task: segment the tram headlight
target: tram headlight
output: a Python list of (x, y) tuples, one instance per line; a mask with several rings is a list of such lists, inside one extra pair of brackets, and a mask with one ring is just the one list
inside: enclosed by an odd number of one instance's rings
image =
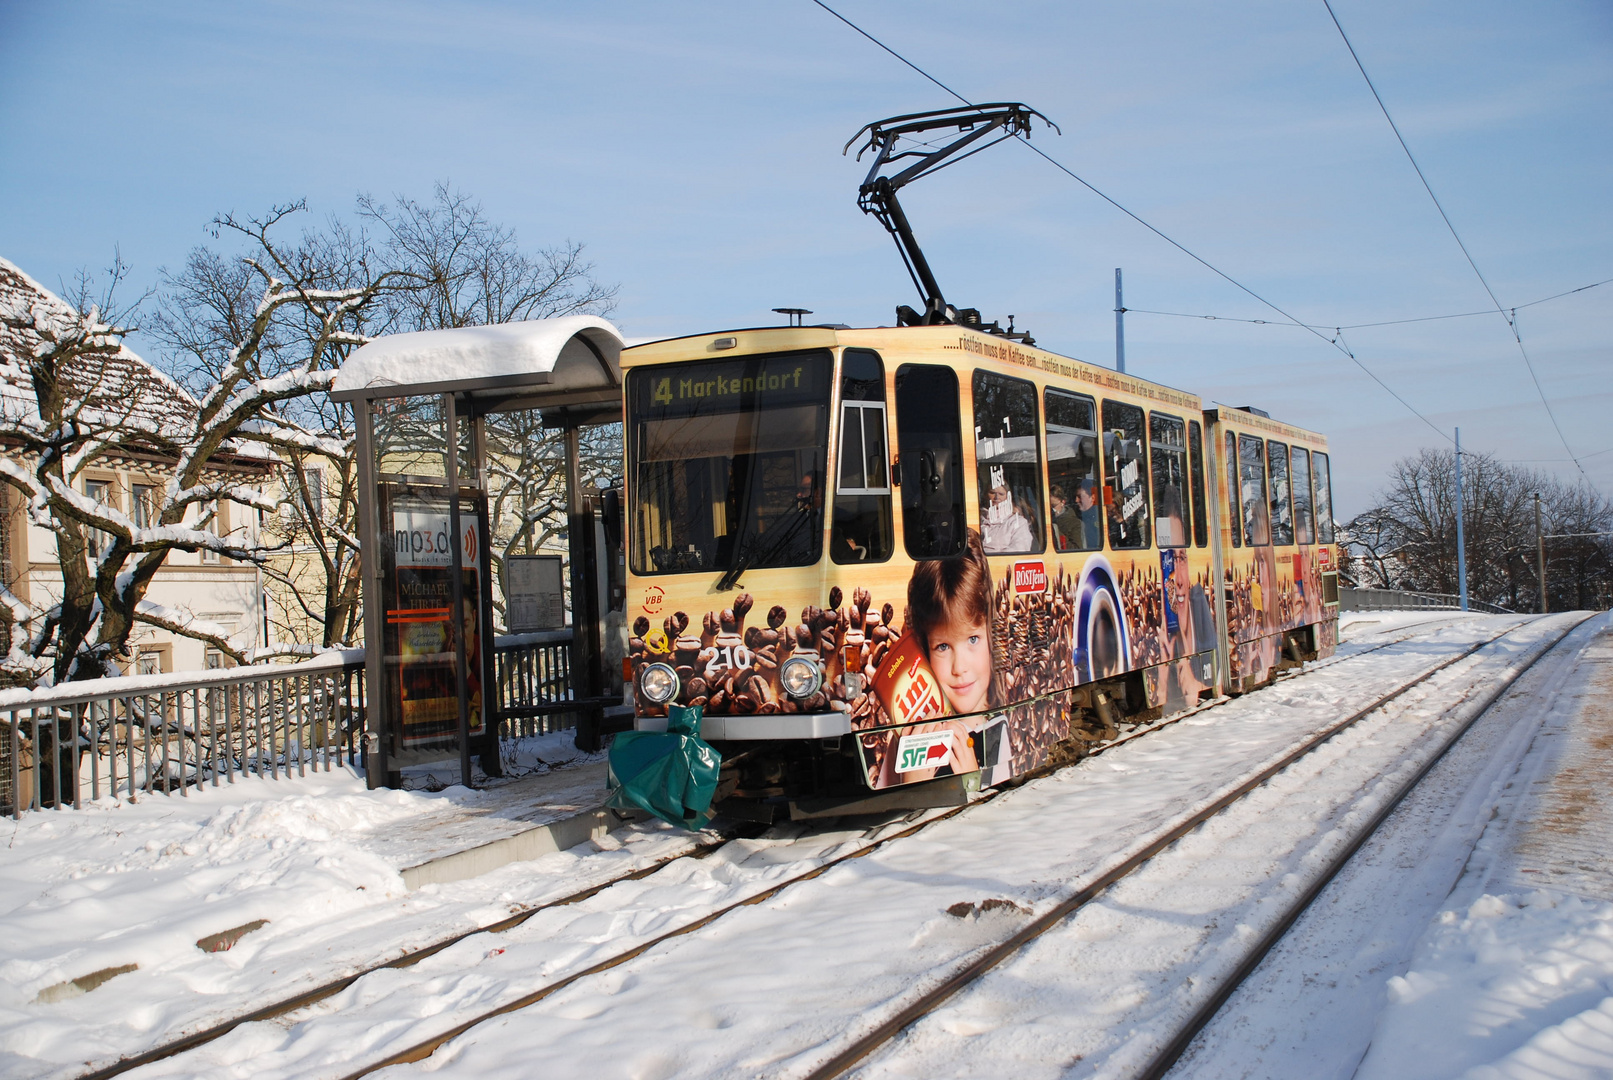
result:
[(807, 698), (816, 693), (821, 686), (822, 676), (819, 666), (815, 661), (806, 657), (797, 656), (786, 660), (780, 670), (780, 679), (787, 693), (796, 698)]
[(654, 704), (663, 704), (675, 697), (680, 689), (679, 680), (675, 670), (665, 663), (653, 663), (646, 666), (640, 674), (639, 687), (645, 698)]

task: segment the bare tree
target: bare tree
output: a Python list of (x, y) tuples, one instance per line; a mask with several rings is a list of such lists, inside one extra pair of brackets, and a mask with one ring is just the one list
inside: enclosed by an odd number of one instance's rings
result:
[[(25, 363), (34, 398), (11, 426), (15, 452), (0, 459), (0, 478), (21, 494), (33, 521), (54, 533), (63, 588), (59, 602), (35, 607), (6, 592), (3, 600), (26, 635), (13, 635), (12, 659), (60, 682), (97, 677), (114, 672), (137, 622), (205, 641), (240, 662), (248, 655), (225, 630), (147, 601), (146, 591), (171, 550), (207, 551), (260, 564), (266, 552), (209, 529), (220, 499), (256, 510), (274, 509), (278, 500), (260, 490), (254, 470), (228, 467), (231, 458), (265, 460), (270, 451), (342, 453), (333, 440), (296, 422), (291, 403), (328, 389), (333, 375), (332, 355), (364, 340), (353, 331), (354, 318), (380, 296), (389, 273), (344, 288), (322, 288), (282, 255), (269, 233), (300, 204), (276, 208), (261, 219), (219, 218), (215, 226), (255, 239), (259, 252), (246, 263), (261, 291), (249, 318), (241, 309), (238, 340), (192, 373), (193, 395), (162, 379), (121, 344), (129, 329), (96, 305), (80, 311), (49, 296), (8, 265), (0, 266), (11, 278), (0, 313), (10, 355)], [(145, 473), (165, 478), (140, 521), (92, 498), (78, 488), (83, 469), (112, 455), (138, 455)], [(304, 328), (301, 350), (279, 348), (276, 330), (290, 321)]]
[[(157, 327), (176, 376), (206, 378), (242, 341), (255, 297), (254, 261), (269, 257), (310, 288), (333, 290), (384, 280), (372, 303), (351, 314), (348, 337), (323, 349), (324, 363), (336, 368), (358, 344), (381, 334), (610, 311), (615, 291), (596, 282), (578, 244), (525, 253), (512, 230), (489, 223), (480, 204), (440, 183), (427, 203), (399, 197), (389, 204), (368, 196), (359, 197), (355, 223), (332, 218), (293, 245), (269, 251), (269, 239), (223, 221), (221, 232), (247, 240), (245, 253), (233, 258), (204, 247), (192, 252), (183, 269), (164, 279)], [(281, 555), (265, 563), (265, 574), (278, 584), (271, 621), (282, 640), (305, 641), (312, 630), (324, 647), (358, 643), (362, 634), (355, 427), (351, 407), (319, 392), (287, 404), (283, 414), (317, 439), (286, 449), (279, 530)], [(488, 435), (496, 461), (491, 471), (494, 533), (541, 544), (544, 530), (564, 529), (563, 473), (553, 467), (564, 456), (555, 431), (526, 430), (517, 419), (494, 418)], [(317, 320), (286, 318), (270, 328), (259, 349), (273, 364), (293, 365), (323, 334)], [(620, 473), (618, 437), (613, 464), (594, 470), (605, 475)]]
[[(1501, 462), (1489, 455), (1467, 452), (1463, 456), (1463, 519), (1470, 597), (1512, 609), (1532, 607), (1539, 586), (1534, 567), (1535, 535), (1534, 495), (1541, 493), (1548, 533), (1590, 534), (1613, 528), (1613, 504), (1586, 486), (1566, 485), (1549, 476)], [(1360, 585), (1454, 594), (1458, 589), (1454, 451), (1425, 450), (1393, 465), (1388, 483), (1374, 505), (1344, 526), (1354, 575)], [(1611, 537), (1578, 536), (1548, 542), (1548, 579), (1554, 608), (1605, 605), (1613, 579), (1607, 568)]]

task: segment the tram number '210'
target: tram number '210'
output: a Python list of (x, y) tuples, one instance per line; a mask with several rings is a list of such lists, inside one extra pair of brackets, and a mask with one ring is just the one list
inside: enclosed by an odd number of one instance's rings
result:
[(736, 668), (749, 668), (753, 666), (754, 654), (749, 648), (742, 645), (715, 647), (714, 655), (707, 661), (704, 671), (707, 677), (716, 677), (724, 670)]

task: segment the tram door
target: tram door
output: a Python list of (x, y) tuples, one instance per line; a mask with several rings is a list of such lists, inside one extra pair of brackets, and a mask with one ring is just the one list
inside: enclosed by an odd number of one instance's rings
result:
[(962, 553), (966, 539), (962, 446), (959, 422), (960, 401), (957, 375), (949, 368), (935, 365), (905, 364), (897, 369), (895, 392), (904, 542), (907, 554), (914, 559), (946, 558)]

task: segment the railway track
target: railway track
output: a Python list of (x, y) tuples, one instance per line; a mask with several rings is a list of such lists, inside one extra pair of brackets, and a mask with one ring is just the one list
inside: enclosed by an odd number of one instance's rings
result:
[[(1439, 673), (1507, 636), (1515, 627), (1441, 662), (1301, 744), (1207, 806), (1169, 825), (1155, 840), (1013, 934), (949, 973), (947, 977), (805, 1074), (806, 1080), (831, 1080), (851, 1072), (994, 969), (1061, 925), (1167, 849), (1316, 749)], [(1152, 1054), (1136, 1068), (1119, 1067), (1108, 1072), (1144, 1080), (1161, 1080), (1200, 1032), (1359, 849), (1467, 731), (1529, 671), (1584, 622), (1583, 618), (1569, 625), (1491, 687), (1445, 735), (1437, 748), (1389, 798), (1379, 803), (1277, 919), (1247, 946), (1231, 971)], [(1447, 715), (1468, 703), (1466, 697), (1446, 710)]]
[[(335, 977), (313, 988), (239, 1014), (153, 1048), (80, 1074), (80, 1080), (100, 1080), (188, 1054), (248, 1024), (272, 1020), (289, 1026), (298, 1016), (373, 974), (412, 966), (480, 934), (503, 934), (521, 926), (540, 913), (581, 903), (621, 884), (644, 880), (687, 858), (707, 858), (731, 843), (730, 837), (655, 862), (558, 899), (527, 907), (495, 922), (458, 932), (380, 963)], [(792, 886), (818, 877), (838, 865), (859, 858), (992, 799), (998, 792), (988, 792), (984, 798), (965, 807), (930, 813), (914, 824), (870, 830), (867, 842), (750, 893), (675, 928), (552, 981), (411, 1046), (346, 1074), (349, 1078), (362, 1076), (384, 1067), (422, 1059), (447, 1042), (491, 1019), (524, 1009), (580, 981), (623, 965), (657, 946), (696, 931), (738, 909), (762, 903)], [(1515, 625), (1432, 667), (1417, 679), (1371, 705), (1346, 722), (1350, 723), (1420, 682), (1514, 630)], [(1409, 640), (1416, 635), (1399, 633), (1411, 627), (1399, 627), (1396, 638), (1319, 664), (1306, 665), (1305, 672), (1322, 670)], [(1161, 724), (1150, 725), (1096, 749), (1095, 753), (1118, 746), (1218, 704), (1213, 701)]]

